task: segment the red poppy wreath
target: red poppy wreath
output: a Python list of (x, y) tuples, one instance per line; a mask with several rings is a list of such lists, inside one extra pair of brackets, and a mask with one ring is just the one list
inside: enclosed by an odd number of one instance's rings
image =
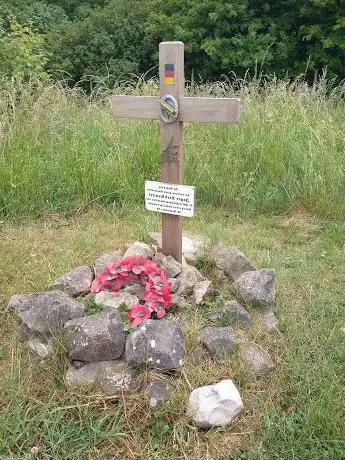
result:
[(91, 292), (96, 293), (103, 291), (115, 292), (129, 284), (134, 284), (139, 282), (145, 285), (144, 305), (138, 304), (133, 305), (128, 311), (129, 315), (129, 319), (133, 326), (137, 326), (149, 318), (160, 319), (165, 316), (166, 310), (170, 308), (171, 300), (170, 283), (167, 279), (165, 269), (158, 267), (156, 263), (138, 256), (131, 256), (115, 262), (113, 265), (106, 267), (104, 271), (96, 277), (91, 286)]

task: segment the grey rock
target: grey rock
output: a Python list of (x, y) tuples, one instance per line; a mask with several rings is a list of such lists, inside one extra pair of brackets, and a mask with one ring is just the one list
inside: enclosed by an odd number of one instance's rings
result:
[(212, 248), (211, 253), (211, 257), (214, 262), (218, 268), (225, 272), (225, 274), (233, 280), (235, 280), (248, 271), (255, 270), (255, 268), (246, 256), (241, 252), (235, 248), (223, 244), (219, 244)]
[(94, 386), (101, 372), (102, 368), (102, 362), (93, 362), (77, 368), (73, 367), (75, 366), (70, 366), (67, 371), (66, 378), (66, 383), (69, 387), (73, 388), (77, 388), (81, 386)]
[(144, 300), (145, 288), (143, 285), (139, 284), (131, 284), (126, 286), (121, 290), (118, 292), (122, 292), (130, 294), (135, 297), (139, 300)]
[(200, 282), (202, 278), (201, 273), (193, 266), (188, 265), (183, 268), (181, 274), (176, 278), (180, 281), (180, 285), (177, 294), (181, 296), (187, 296), (192, 294), (195, 286), (199, 280)]
[(124, 259), (125, 258), (129, 256), (139, 256), (150, 260), (153, 258), (154, 252), (152, 248), (147, 244), (142, 242), (136, 242), (128, 248), (124, 255)]
[(153, 257), (153, 260), (159, 267), (164, 268), (165, 266), (166, 261), (166, 257), (163, 253), (159, 252), (156, 252)]
[(261, 326), (264, 331), (268, 333), (275, 333), (279, 332), (279, 322), (273, 311), (273, 310), (263, 310), (259, 313), (261, 313), (260, 318), (261, 316)]
[(181, 273), (182, 269), (182, 264), (181, 264), (175, 260), (172, 256), (167, 256), (166, 259), (165, 268), (167, 276), (167, 278), (174, 278), (179, 274)]
[(62, 328), (67, 321), (72, 319), (81, 317), (84, 313), (84, 306), (61, 291), (48, 291), (40, 293), (23, 295), (15, 295), (10, 300), (8, 308), (13, 308), (25, 326), (21, 326), (23, 332), (25, 328), (27, 333), (37, 332), (43, 334), (47, 334)]
[(132, 391), (137, 387), (137, 372), (129, 366), (126, 362), (119, 360), (113, 361), (101, 361), (88, 363), (81, 367), (77, 368), (70, 366), (66, 375), (66, 382), (69, 387), (76, 388), (86, 386), (91, 386), (96, 387), (104, 393), (108, 395), (115, 395)]
[(179, 288), (180, 284), (180, 280), (176, 278), (171, 278), (169, 279), (170, 285), (170, 289), (172, 294), (175, 294)]
[(182, 330), (178, 322), (174, 320), (160, 319), (162, 320), (147, 320), (134, 331), (129, 334), (126, 344), (126, 360), (133, 364), (140, 365), (166, 370), (177, 370), (182, 366), (183, 350), (184, 345), (183, 340)]
[(228, 287), (229, 281), (229, 279), (228, 276), (224, 273), (225, 272), (217, 267), (215, 267), (214, 270), (214, 278), (219, 285)]
[(273, 370), (275, 366), (273, 362), (268, 354), (262, 350), (256, 347), (252, 346), (244, 346), (241, 352), (243, 358), (252, 373), (257, 376), (262, 376)]
[(223, 326), (228, 326), (236, 324), (243, 327), (252, 327), (252, 321), (251, 316), (238, 302), (233, 300), (229, 302), (222, 308), (214, 314), (212, 318), (217, 324), (221, 324)]
[(172, 294), (171, 299), (171, 305), (176, 311), (176, 309), (179, 310), (187, 306), (188, 304), (185, 298), (176, 294)]
[(102, 364), (102, 370), (99, 377), (97, 382), (101, 390), (108, 395), (115, 395), (120, 393), (132, 391), (138, 387), (137, 378), (137, 373), (127, 362), (118, 360), (116, 361), (104, 361)]
[[(183, 255), (187, 254), (191, 254), (197, 257), (197, 256), (202, 255), (206, 244), (206, 240), (202, 235), (189, 232), (184, 232), (182, 236), (182, 251)], [(162, 250), (162, 243), (161, 234), (153, 232), (149, 234), (149, 236), (152, 242), (157, 248), (158, 250)]]
[(167, 278), (175, 278), (182, 270), (182, 264), (181, 264), (175, 260), (172, 256), (165, 256), (164, 254), (160, 253), (156, 253), (153, 259), (156, 263), (160, 267), (165, 269)]
[(193, 294), (193, 298), (194, 302), (198, 305), (204, 301), (208, 298), (212, 297), (214, 291), (213, 290), (213, 285), (211, 281), (209, 280), (203, 280), (205, 281), (200, 281), (195, 284)]
[(76, 319), (67, 322), (64, 327), (65, 333), (65, 344), (71, 360), (76, 360), (86, 362), (91, 362), (103, 360), (114, 360), (118, 358), (123, 354), (125, 343), (125, 335), (120, 314), (116, 309), (110, 312), (104, 312), (90, 316)]
[(263, 269), (247, 272), (240, 276), (230, 287), (237, 297), (247, 303), (262, 308), (271, 308), (275, 300), (275, 278), (276, 274), (274, 269)]
[(16, 339), (20, 342), (22, 342), (28, 340), (30, 336), (30, 330), (26, 324), (25, 323), (21, 323), (18, 328), (16, 336)]
[(52, 344), (51, 339), (47, 342), (37, 337), (33, 337), (28, 340), (27, 345), (29, 349), (36, 353), (39, 357), (44, 358), (45, 358), (51, 354), (52, 350)]
[(118, 309), (121, 305), (125, 305), (129, 309), (133, 305), (139, 303), (139, 299), (136, 297), (126, 292), (120, 292), (122, 291), (115, 292), (101, 291), (95, 295), (95, 303), (100, 306), (101, 306), (104, 311), (110, 311), (113, 309)]
[(120, 251), (116, 251), (116, 252), (104, 254), (102, 255), (94, 261), (93, 265), (95, 274), (95, 276), (97, 276), (103, 272), (105, 268), (110, 266), (112, 265), (117, 261), (122, 259), (123, 253)]
[(10, 299), (8, 304), (6, 308), (6, 311), (14, 310), (18, 315), (22, 310), (23, 312), (32, 306), (31, 304), (34, 304), (38, 294), (16, 294), (18, 295), (13, 295)]
[(198, 388), (192, 391), (189, 398), (187, 410), (187, 414), (193, 421), (197, 427), (205, 429), (218, 426), (225, 426), (231, 424), (243, 408), (243, 403), (240, 395), (232, 380), (224, 380), (214, 385), (209, 385)]
[(90, 292), (91, 284), (94, 278), (94, 272), (90, 267), (86, 266), (80, 266), (69, 272), (63, 275), (59, 278), (52, 284), (51, 289), (59, 290), (64, 292), (73, 297), (82, 295), (86, 294)]
[(231, 326), (226, 327), (207, 327), (201, 330), (200, 337), (201, 342), (207, 349), (211, 355), (213, 357), (217, 359), (224, 359), (228, 357), (234, 353), (238, 348), (238, 343), (236, 340), (234, 332)]
[(197, 255), (195, 253), (191, 253), (187, 252), (185, 253), (184, 254), (184, 258), (187, 264), (194, 266), (197, 264)]
[(170, 390), (169, 385), (165, 382), (161, 380), (154, 380), (149, 383), (145, 391), (150, 407), (153, 408), (166, 402), (169, 398), (170, 394)]

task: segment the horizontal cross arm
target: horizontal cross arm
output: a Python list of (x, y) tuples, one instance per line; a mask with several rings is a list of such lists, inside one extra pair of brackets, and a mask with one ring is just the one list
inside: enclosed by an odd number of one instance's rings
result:
[(159, 98), (155, 96), (112, 96), (112, 110), (114, 118), (145, 119), (160, 119)]
[(218, 98), (196, 97), (185, 97), (181, 99), (180, 118), (184, 122), (217, 123), (238, 123), (240, 120), (240, 99), (234, 98)]
[[(186, 122), (225, 123), (238, 123), (240, 120), (240, 99), (234, 98), (222, 98), (182, 97), (180, 100), (180, 107), (179, 120)], [(116, 118), (137, 119), (160, 119), (160, 111), (159, 98), (155, 96), (113, 96), (112, 103), (113, 116)]]

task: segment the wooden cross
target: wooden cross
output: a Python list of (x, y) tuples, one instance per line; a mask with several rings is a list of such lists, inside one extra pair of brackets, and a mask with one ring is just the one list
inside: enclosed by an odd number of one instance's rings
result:
[[(240, 99), (216, 98), (184, 97), (184, 44), (180, 42), (162, 42), (159, 46), (160, 97), (142, 96), (114, 96), (112, 100), (113, 116), (117, 118), (160, 119), (161, 157), (161, 181), (172, 184), (181, 184), (183, 175), (183, 122), (199, 122), (238, 123), (240, 116)], [(182, 216), (162, 214), (162, 251), (167, 255), (171, 255), (177, 260), (181, 262), (182, 258)]]

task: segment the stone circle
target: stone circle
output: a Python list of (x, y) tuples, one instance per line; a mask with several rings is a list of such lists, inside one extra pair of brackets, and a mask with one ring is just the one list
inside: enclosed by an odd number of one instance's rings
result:
[[(85, 387), (92, 387), (108, 396), (143, 391), (152, 410), (158, 405), (167, 404), (174, 389), (174, 379), (184, 372), (185, 360), (189, 366), (197, 366), (209, 360), (214, 361), (239, 359), (254, 378), (262, 378), (274, 369), (275, 364), (261, 343), (253, 343), (253, 338), (264, 334), (279, 333), (279, 323), (274, 311), (276, 274), (273, 268), (257, 268), (240, 250), (220, 243), (213, 247), (203, 236), (188, 233), (183, 236), (183, 260), (181, 264), (171, 257), (160, 254), (160, 235), (150, 234), (153, 245), (136, 242), (125, 249), (101, 255), (89, 266), (80, 266), (59, 277), (47, 291), (13, 296), (7, 307), (15, 312), (19, 321), (18, 340), (26, 342), (28, 347), (42, 359), (50, 355), (56, 335), (62, 336), (69, 365), (65, 379), (66, 385), (72, 391), (80, 391)], [(153, 261), (165, 270), (171, 286), (171, 301), (176, 314), (160, 319), (149, 319), (130, 331), (126, 326), (124, 314), (131, 306), (144, 302), (144, 287), (137, 284), (129, 285), (114, 293), (103, 291), (91, 296), (90, 291), (92, 282), (106, 267), (128, 256), (139, 256)], [(192, 389), (185, 410), (191, 421), (200, 429), (229, 425), (238, 417), (244, 406), (240, 393), (228, 374), (223, 380)], [(191, 310), (193, 315), (205, 314), (203, 325), (198, 332), (198, 345), (192, 350), (187, 350), (184, 331)], [(161, 374), (164, 380), (156, 379), (150, 381), (140, 378), (149, 368)], [(203, 260), (214, 267), (212, 281), (203, 275)], [(220, 286), (226, 287), (226, 295), (223, 299)], [(92, 311), (87, 310), (92, 303)]]

